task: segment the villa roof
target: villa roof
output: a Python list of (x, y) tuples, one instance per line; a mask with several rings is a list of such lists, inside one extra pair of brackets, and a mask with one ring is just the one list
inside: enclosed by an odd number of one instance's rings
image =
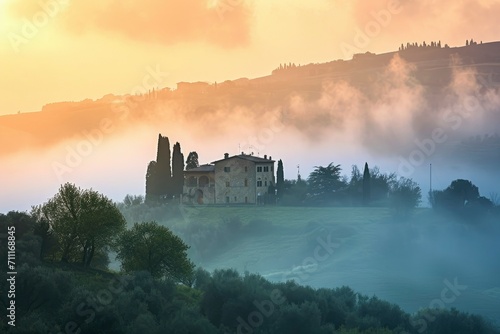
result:
[(206, 173), (207, 172), (214, 172), (215, 170), (215, 166), (210, 164), (206, 164), (198, 167), (183, 171), (186, 173), (186, 172), (191, 173), (202, 172)]
[(212, 164), (213, 164), (226, 160), (230, 159), (237, 158), (248, 160), (257, 163), (274, 163), (275, 161), (270, 159), (266, 159), (264, 158), (251, 155), (243, 154), (239, 154), (241, 155), (237, 155), (222, 159), (212, 162)]

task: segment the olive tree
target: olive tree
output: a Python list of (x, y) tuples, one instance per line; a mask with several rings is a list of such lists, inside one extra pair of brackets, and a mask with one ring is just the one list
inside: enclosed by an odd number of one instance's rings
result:
[(117, 259), (121, 261), (121, 267), (125, 272), (142, 271), (149, 271), (153, 277), (158, 278), (164, 277), (190, 285), (192, 281), (194, 269), (194, 264), (188, 259), (186, 251), (190, 248), (179, 237), (174, 234), (166, 227), (165, 228), (154, 221), (150, 222), (135, 223), (132, 228), (122, 233), (117, 244)]
[(123, 216), (112, 201), (105, 196), (91, 189), (85, 190), (75, 186), (74, 184), (67, 183), (62, 185), (56, 195), (40, 206), (34, 207), (32, 211), (38, 218), (47, 222), (59, 246), (58, 253), (62, 262), (81, 262), (83, 266), (89, 267), (95, 254), (105, 252), (108, 247), (112, 245), (116, 238), (125, 228), (126, 222)]

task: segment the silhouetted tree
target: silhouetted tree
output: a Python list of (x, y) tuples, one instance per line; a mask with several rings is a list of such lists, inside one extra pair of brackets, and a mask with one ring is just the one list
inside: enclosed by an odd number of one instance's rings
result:
[(158, 278), (165, 277), (178, 282), (187, 283), (192, 282), (193, 277), (194, 265), (188, 258), (186, 253), (189, 248), (179, 237), (175, 235), (166, 227), (153, 221), (149, 222), (135, 223), (131, 229), (122, 233), (118, 241), (118, 253), (117, 257), (122, 263), (122, 268), (125, 272), (142, 271), (149, 271), (153, 277)]
[(363, 205), (369, 205), (371, 194), (371, 178), (369, 169), (367, 163), (365, 163), (363, 177)]
[(156, 163), (157, 161), (156, 170), (159, 194), (161, 196), (165, 196), (170, 197), (171, 193), (171, 174), (172, 170), (171, 165), (171, 154), (169, 141), (168, 137), (159, 134), (158, 143), (157, 156)]
[(47, 202), (32, 210), (39, 211), (48, 222), (60, 246), (60, 258), (62, 262), (75, 262), (80, 261), (85, 267), (89, 267), (95, 254), (104, 251), (111, 245), (117, 234), (125, 228), (126, 224), (125, 219), (111, 200), (95, 191), (91, 190), (83, 190), (70, 183), (66, 183), (61, 187), (56, 195)]
[(396, 174), (394, 173), (389, 174), (381, 173), (378, 167), (373, 167), (375, 168), (370, 169), (370, 201), (372, 205), (388, 205), (388, 197), (390, 189), (391, 183), (396, 180)]
[(135, 205), (139, 205), (143, 203), (144, 203), (144, 197), (141, 195), (137, 195), (139, 196), (127, 194), (124, 199), (123, 202), (123, 203), (126, 207), (130, 207)]
[(284, 190), (284, 172), (283, 163), (281, 159), (278, 161), (277, 172), (277, 183), (276, 181), (277, 194), (278, 198), (282, 198)]
[(41, 238), (40, 256), (40, 260), (43, 260), (50, 255), (54, 255), (57, 250), (57, 241), (51, 228), (49, 220), (45, 215), (41, 209), (41, 206), (36, 207), (32, 207), (31, 215), (35, 221), (33, 229), (33, 234)]
[(189, 153), (187, 158), (186, 161), (186, 170), (187, 170), (199, 167), (198, 153), (195, 151)]
[(463, 207), (469, 202), (476, 200), (479, 196), (479, 191), (478, 187), (474, 185), (471, 181), (462, 179), (458, 179), (453, 181), (450, 185), (445, 191), (451, 196), (451, 200), (454, 202), (457, 207)]
[(184, 177), (183, 173), (184, 169), (184, 157), (181, 151), (180, 145), (177, 141), (173, 148), (172, 165), (172, 189), (171, 193), (176, 196), (179, 196), (183, 191)]
[(320, 166), (316, 166), (313, 172), (309, 176), (308, 181), (311, 195), (313, 200), (320, 201), (329, 201), (333, 199), (336, 192), (343, 188), (345, 184), (341, 178), (340, 174), (341, 170), (340, 165), (335, 165), (331, 162), (327, 167)]
[(159, 179), (157, 169), (157, 161), (151, 161), (148, 165), (146, 176), (146, 184), (145, 188), (146, 196), (145, 195), (146, 201), (150, 202), (158, 199), (160, 194), (159, 185)]
[(408, 178), (401, 177), (399, 180), (392, 182), (390, 191), (391, 203), (392, 207), (396, 210), (396, 215), (400, 215), (405, 216), (409, 215), (414, 208), (420, 204), (421, 198), (421, 190), (417, 183), (412, 180)]

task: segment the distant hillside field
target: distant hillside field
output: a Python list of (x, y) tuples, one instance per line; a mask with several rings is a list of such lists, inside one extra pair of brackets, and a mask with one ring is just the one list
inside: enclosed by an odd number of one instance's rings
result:
[[(260, 274), (273, 281), (294, 280), (301, 284), (329, 288), (347, 285), (364, 294), (377, 296), (400, 305), (410, 313), (439, 301), (443, 290), (450, 284), (466, 286), (452, 302), (443, 304), (446, 308), (455, 307), (461, 310), (480, 314), (493, 321), (500, 319), (500, 262), (499, 227), (466, 225), (436, 215), (429, 209), (418, 209), (412, 218), (403, 221), (392, 218), (391, 210), (384, 208), (321, 208), (256, 206), (226, 207), (200, 207), (183, 207), (180, 216), (165, 219), (162, 223), (171, 227), (191, 246), (191, 256), (197, 265), (211, 271), (218, 268), (234, 268), (241, 272), (246, 271)], [(148, 219), (165, 216), (158, 209), (148, 212)], [(329, 245), (329, 250), (324, 249), (325, 244)]]

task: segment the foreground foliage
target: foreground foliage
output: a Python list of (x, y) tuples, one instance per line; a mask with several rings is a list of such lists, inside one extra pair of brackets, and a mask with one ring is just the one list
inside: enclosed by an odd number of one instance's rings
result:
[[(450, 309), (423, 310), (413, 315), (407, 314), (397, 306), (373, 297), (362, 296), (347, 287), (332, 289), (313, 289), (290, 282), (282, 283), (271, 283), (258, 275), (250, 274), (241, 275), (233, 270), (216, 270), (212, 275), (201, 269), (196, 270), (194, 289), (168, 281), (155, 279), (147, 272), (136, 272), (131, 275), (121, 275), (84, 269), (76, 270), (66, 265), (59, 267), (40, 265), (34, 266), (22, 265), (18, 271), (19, 284), (23, 286), (17, 299), (18, 320), (15, 327), (9, 328), (10, 333), (77, 333), (211, 333), (334, 333), (357, 334), (420, 333), (423, 328), (422, 320), (426, 318), (425, 333), (440, 334), (500, 333), (477, 316)], [(0, 323), (0, 331), (4, 332), (7, 328), (6, 323)], [(3, 290), (6, 283), (2, 281), (0, 286)], [(5, 306), (3, 295), (0, 303)]]
[(143, 271), (148, 271), (155, 278), (167, 277), (173, 280), (189, 284), (191, 281), (194, 265), (188, 260), (186, 252), (189, 247), (177, 236), (172, 233), (169, 229), (154, 222), (135, 223), (132, 228), (122, 233), (118, 241), (118, 252), (117, 259), (121, 261), (122, 265), (122, 269), (126, 272)]
[[(246, 273), (242, 275), (234, 270), (216, 270), (211, 274), (199, 267), (193, 274), (193, 286), (180, 285), (168, 278), (157, 279), (147, 271), (133, 271), (127, 275), (93, 269), (70, 263), (47, 263), (40, 260), (40, 237), (33, 234), (33, 225), (24, 214), (11, 213), (7, 216), (0, 215), (1, 232), (9, 225), (19, 225), (19, 238), (17, 244), (20, 260), (18, 267), (16, 301), (17, 318), (15, 327), (9, 327), (3, 317), (0, 326), (0, 332), (23, 333), (159, 333), (204, 333), (208, 334), (243, 333), (338, 333), (353, 334), (424, 333), (439, 334), (500, 333), (479, 316), (467, 314), (454, 309), (426, 309), (412, 315), (405, 312), (395, 305), (379, 299), (362, 295), (345, 286), (332, 289), (315, 289), (292, 282), (272, 283), (259, 275)], [(132, 243), (148, 242), (157, 246), (163, 239), (150, 236), (172, 237), (168, 230), (155, 231), (162, 228), (153, 223), (136, 224), (130, 232), (143, 241), (128, 240)], [(7, 298), (4, 293), (0, 298), (0, 307), (7, 307)], [(8, 281), (0, 280), (0, 290), (6, 292)], [(137, 252), (149, 251), (144, 244), (137, 248)]]
[(126, 226), (125, 219), (113, 202), (103, 195), (93, 190), (83, 190), (72, 184), (67, 183), (62, 185), (57, 194), (42, 205), (34, 207), (32, 211), (32, 216), (35, 220), (41, 234), (54, 237), (57, 244), (53, 249), (52, 256), (57, 257), (63, 262), (80, 262), (84, 267), (89, 267), (97, 254), (106, 255), (108, 249), (113, 243), (116, 237)]

